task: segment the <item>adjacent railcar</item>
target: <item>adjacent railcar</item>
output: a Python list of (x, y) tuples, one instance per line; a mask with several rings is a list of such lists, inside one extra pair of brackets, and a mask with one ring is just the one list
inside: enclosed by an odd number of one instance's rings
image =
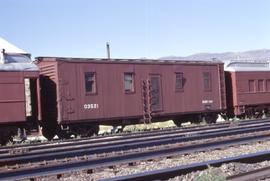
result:
[(265, 61), (230, 61), (225, 64), (226, 77), (228, 112), (229, 117), (237, 116), (240, 117), (258, 117), (265, 113), (269, 111), (270, 105), (270, 71), (269, 62)]
[(8, 53), (2, 50), (0, 61), (0, 143), (4, 144), (10, 140), (17, 133), (17, 129), (20, 128), (22, 130), (27, 127), (27, 123), (31, 124), (37, 120), (37, 106), (37, 102), (36, 98), (37, 94), (37, 87), (36, 87), (39, 74), (38, 68), (33, 64), (32, 64), (30, 59), (27, 55), (11, 53)]
[(137, 123), (141, 121), (147, 122), (173, 119), (179, 125), (184, 121), (198, 121), (204, 117), (209, 122), (214, 121), (219, 113), (226, 109), (225, 81), (223, 67), (223, 63), (219, 62), (191, 61), (140, 60), (128, 59), (129, 60), (117, 59), (93, 59), (50, 57), (37, 57), (36, 61), (40, 70), (41, 100), (43, 133), (49, 140), (56, 134), (62, 134), (64, 130), (74, 133), (90, 135), (98, 131), (98, 124), (123, 125)]

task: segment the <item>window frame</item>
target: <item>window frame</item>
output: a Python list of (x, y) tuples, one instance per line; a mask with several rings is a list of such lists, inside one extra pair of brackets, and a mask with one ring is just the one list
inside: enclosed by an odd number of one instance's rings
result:
[[(133, 72), (124, 72), (123, 77), (123, 90), (125, 94), (135, 94), (135, 73)], [(126, 83), (126, 75), (131, 75), (131, 82), (132, 80), (131, 85), (131, 90), (126, 90), (126, 85), (125, 87)]]
[[(258, 79), (257, 83), (258, 81), (257, 86), (257, 92), (265, 92), (264, 80), (262, 79)], [(263, 87), (260, 87), (261, 86)]]
[(265, 92), (270, 92), (270, 79), (266, 79), (265, 82)]
[[(212, 90), (212, 76), (210, 71), (206, 72), (203, 72), (203, 87), (205, 92), (211, 92)], [(206, 82), (204, 81), (208, 80), (208, 87), (206, 87)], [(207, 78), (206, 76), (207, 74)]]
[[(248, 92), (251, 93), (255, 93), (256, 92), (255, 81), (254, 79), (249, 79), (248, 82)], [(252, 88), (254, 90), (251, 90), (251, 86)], [(251, 85), (251, 83), (252, 83), (252, 84)]]
[[(96, 95), (97, 93), (97, 77), (96, 72), (90, 71), (86, 72), (84, 72), (84, 90), (86, 95)], [(89, 74), (93, 75), (93, 80), (92, 80), (93, 82), (93, 86), (92, 84), (93, 88), (92, 86), (92, 91), (87, 91), (87, 83), (86, 78), (87, 74)]]
[[(175, 72), (175, 92), (183, 92), (184, 90), (184, 73), (182, 72)], [(177, 85), (177, 79), (178, 81), (177, 76), (179, 75), (180, 76), (180, 80), (179, 78), (181, 85), (180, 87), (177, 87), (178, 83)]]

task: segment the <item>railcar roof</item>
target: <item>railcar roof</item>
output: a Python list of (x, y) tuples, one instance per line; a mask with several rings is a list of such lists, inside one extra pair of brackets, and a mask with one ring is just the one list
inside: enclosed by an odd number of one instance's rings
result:
[(131, 64), (204, 64), (208, 65), (215, 64), (223, 64), (223, 62), (219, 61), (206, 61), (200, 60), (202, 61), (178, 60), (173, 60), (153, 59), (124, 59), (116, 58), (118, 59), (94, 58), (78, 58), (60, 57), (36, 57), (36, 61), (61, 61), (68, 62), (87, 63), (85, 62), (94, 63), (105, 63), (112, 64), (116, 63)]
[(226, 61), (224, 65), (225, 68), (224, 69), (225, 71), (236, 72), (253, 71), (270, 71), (270, 66), (269, 61), (265, 61), (247, 60), (229, 60), (231, 61)]

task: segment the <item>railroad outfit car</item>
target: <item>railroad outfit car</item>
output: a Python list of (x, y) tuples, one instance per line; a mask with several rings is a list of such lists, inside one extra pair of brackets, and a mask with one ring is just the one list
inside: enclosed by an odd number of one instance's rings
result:
[(270, 71), (269, 62), (263, 61), (231, 61), (225, 64), (226, 77), (227, 97), (227, 102), (228, 114), (230, 117), (237, 116), (249, 117), (256, 116), (261, 116), (264, 112), (268, 112), (270, 107)]
[(46, 138), (51, 139), (55, 134), (62, 135), (64, 130), (76, 134), (91, 135), (98, 131), (98, 124), (123, 125), (137, 123), (141, 121), (148, 122), (172, 119), (179, 125), (186, 120), (198, 121), (203, 117), (209, 122), (214, 121), (218, 113), (223, 112), (226, 108), (225, 81), (223, 67), (223, 63), (219, 62), (179, 61), (147, 60), (95, 59), (63, 58), (59, 57), (37, 57), (36, 61), (40, 70), (41, 102), (43, 133)]
[(36, 99), (37, 94), (36, 83), (39, 76), (39, 72), (37, 67), (32, 62), (28, 54), (20, 53), (8, 53), (3, 49), (1, 53), (0, 64), (0, 143), (4, 144), (10, 140), (13, 135), (17, 134), (17, 129), (20, 128), (22, 129), (25, 128), (27, 123), (31, 124), (37, 120), (37, 103)]

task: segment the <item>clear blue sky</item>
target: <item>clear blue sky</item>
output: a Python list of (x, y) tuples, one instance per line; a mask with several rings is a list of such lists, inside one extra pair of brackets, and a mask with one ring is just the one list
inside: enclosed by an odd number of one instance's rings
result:
[(29, 52), (34, 56), (63, 56), (86, 57), (106, 57), (106, 51), (105, 46), (106, 42), (110, 42), (111, 48), (111, 54), (113, 58), (137, 58), (142, 57), (155, 58), (172, 55), (185, 56), (195, 53), (206, 52), (242, 51), (254, 49), (270, 48), (270, 0), (42, 0), (2, 0), (0, 3), (0, 36)]

